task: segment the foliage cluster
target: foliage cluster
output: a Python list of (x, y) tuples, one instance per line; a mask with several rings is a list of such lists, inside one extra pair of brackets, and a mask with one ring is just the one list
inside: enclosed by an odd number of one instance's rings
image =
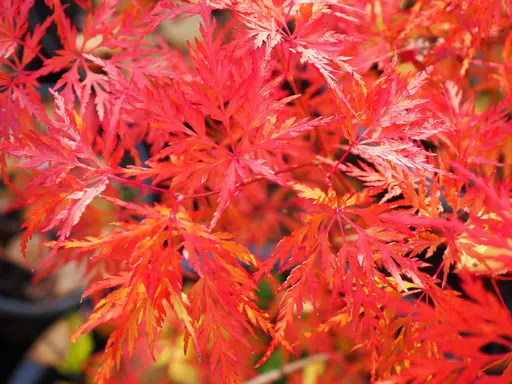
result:
[[(512, 207), (511, 202), (512, 126), (509, 113), (512, 100), (512, 2), (508, 0), (344, 0), (205, 0), (178, 2), (167, 0), (75, 0), (88, 15), (78, 30), (71, 22), (62, 0), (45, 0), (52, 14), (41, 24), (29, 29), (29, 14), (34, 0), (3, 0), (0, 12), (0, 144), (3, 181), (17, 191), (17, 204), (28, 207), (22, 251), (33, 234), (43, 234), (48, 251), (37, 267), (41, 277), (72, 261), (83, 265), (95, 310), (76, 333), (76, 337), (106, 323), (115, 325), (96, 371), (96, 383), (113, 381), (126, 355), (142, 347), (158, 358), (167, 343), (183, 342), (190, 364), (196, 365), (205, 382), (239, 383), (256, 376), (258, 367), (277, 353), (285, 364), (302, 356), (323, 356), (321, 382), (356, 382), (366, 375), (376, 383), (510, 382), (512, 378), (512, 319), (500, 289), (512, 269)], [(161, 21), (201, 15), (200, 39), (189, 42), (186, 52), (170, 46), (155, 34)], [(52, 90), (53, 108), (44, 107), (39, 90), (42, 77), (57, 73), (62, 74)], [(41, 51), (41, 39), (54, 27), (63, 47), (50, 54)], [(12, 163), (26, 172), (30, 181), (18, 190), (8, 171)], [(135, 147), (139, 143), (147, 144), (151, 158), (142, 160)], [(296, 369), (289, 378), (301, 381), (309, 371)], [(126, 186), (138, 190), (134, 199), (121, 193)], [(149, 192), (158, 198), (149, 205), (142, 200)], [(134, 165), (120, 166), (124, 156), (130, 156)], [(217, 23), (219, 11), (227, 15), (225, 23)]]

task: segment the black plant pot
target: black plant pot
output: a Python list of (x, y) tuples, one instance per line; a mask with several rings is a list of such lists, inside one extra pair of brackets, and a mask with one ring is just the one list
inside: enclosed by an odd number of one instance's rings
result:
[(52, 323), (62, 316), (78, 309), (80, 305), (82, 292), (77, 292), (63, 298), (33, 301), (29, 301), (17, 298), (11, 298), (0, 295), (0, 343), (2, 351), (6, 352), (3, 356), (0, 368), (0, 382), (5, 382), (6, 378), (10, 375), (15, 367), (32, 344)]
[[(56, 382), (85, 383), (86, 379), (84, 375), (68, 374), (64, 374), (58, 371), (56, 368), (42, 364), (26, 356), (17, 365), (8, 379), (2, 381), (8, 384), (55, 384)], [(106, 338), (93, 332), (94, 345), (94, 349), (93, 353), (99, 352), (103, 350), (106, 344)]]
[(5, 382), (8, 384), (40, 384), (47, 383), (49, 384), (55, 381), (53, 378), (49, 378), (47, 372), (48, 371), (47, 367), (31, 360), (22, 360), (22, 363), (17, 366), (14, 372)]
[[(51, 384), (68, 379), (67, 377), (63, 377), (55, 368), (49, 367), (29, 359), (25, 359), (18, 365), (13, 373), (6, 381), (7, 384)], [(80, 382), (77, 379), (75, 382)]]
[[(56, 319), (69, 312), (76, 310), (80, 305), (82, 292), (77, 292), (62, 298), (45, 298), (41, 300), (30, 300), (23, 296), (33, 276), (31, 272), (14, 264), (7, 260), (0, 260), (0, 348), (3, 352), (0, 367), (0, 382), (4, 382), (8, 376), (30, 346)], [(21, 212), (11, 212), (0, 216), (0, 242), (2, 246), (6, 246), (10, 240), (21, 232)]]
[(76, 310), (80, 307), (82, 292), (77, 292), (63, 298), (55, 299), (49, 299), (34, 301), (28, 301), (20, 299), (16, 299), (0, 296), (0, 343), (15, 346), (27, 345), (27, 347), (56, 319), (72, 311)]

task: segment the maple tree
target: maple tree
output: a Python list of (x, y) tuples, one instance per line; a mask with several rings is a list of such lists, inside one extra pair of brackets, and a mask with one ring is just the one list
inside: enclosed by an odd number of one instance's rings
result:
[[(155, 359), (165, 344), (182, 340), (188, 362), (197, 367), (204, 382), (234, 383), (258, 380), (258, 368), (278, 352), (285, 364), (306, 356), (320, 362), (322, 373), (317, 382), (362, 382), (366, 374), (373, 383), (511, 382), (512, 378), (512, 322), (509, 297), (500, 294), (512, 271), (512, 124), (510, 120), (512, 53), (512, 2), (508, 0), (405, 1), (393, 0), (314, 0), (75, 1), (87, 16), (79, 29), (71, 23), (62, 0), (45, 0), (52, 14), (41, 24), (29, 29), (29, 12), (35, 1), (3, 0), (0, 12), (0, 157), (4, 182), (12, 186), (7, 164), (13, 162), (30, 175), (30, 182), (16, 194), (27, 211), (22, 252), (35, 232), (47, 236), (41, 245), (50, 251), (36, 268), (42, 276), (71, 261), (84, 264), (89, 288), (84, 295), (95, 298), (94, 311), (72, 338), (106, 323), (115, 325), (94, 376), (97, 383), (113, 382), (135, 348), (146, 348)], [(186, 53), (166, 43), (156, 32), (161, 21), (201, 15), (200, 38), (189, 42)], [(63, 72), (51, 91), (54, 108), (46, 110), (38, 91), (42, 77)], [(41, 40), (50, 27), (55, 27), (62, 46), (50, 56), (41, 51)], [(284, 371), (293, 380), (306, 380), (307, 370), (302, 365)], [(150, 159), (142, 158), (136, 147), (141, 142), (149, 147)], [(132, 200), (121, 193), (124, 187), (136, 188), (138, 195)], [(218, 24), (217, 11), (229, 13), (227, 21)], [(121, 159), (130, 155), (134, 165), (122, 166)], [(143, 202), (148, 193), (158, 197), (154, 203)], [(36, 58), (42, 65), (29, 66)]]

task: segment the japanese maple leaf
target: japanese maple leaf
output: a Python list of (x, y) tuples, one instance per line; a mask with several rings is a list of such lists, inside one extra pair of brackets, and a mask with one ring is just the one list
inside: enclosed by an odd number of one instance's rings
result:
[(431, 111), (424, 107), (428, 100), (423, 99), (415, 99), (414, 96), (427, 81), (429, 69), (417, 73), (407, 85), (396, 72), (397, 59), (387, 66), (385, 73), (374, 86), (367, 98), (367, 127), (361, 127), (359, 136), (347, 149), (362, 156), (370, 161), (378, 163), (381, 167), (391, 163), (403, 168), (433, 171), (437, 170), (428, 159), (434, 155), (418, 145), (418, 141), (426, 139), (438, 133), (448, 131), (449, 127), (441, 121), (435, 118)]
[(19, 135), (22, 130), (33, 128), (33, 116), (43, 122), (47, 122), (47, 117), (44, 112), (40, 96), (37, 91), (39, 85), (36, 74), (25, 67), (37, 56), (42, 57), (39, 52), (41, 39), (45, 34), (52, 21), (51, 17), (47, 18), (42, 24), (35, 26), (32, 30), (28, 31), (28, 14), (34, 1), (8, 1), (3, 3), (0, 12), (0, 18), (2, 22), (0, 26), (0, 50), (1, 54), (0, 61), (3, 71), (0, 75), (0, 105), (0, 139), (7, 139), (11, 132), (15, 135)]
[[(482, 373), (492, 366), (506, 363), (511, 358), (510, 332), (512, 325), (510, 315), (497, 298), (491, 292), (486, 290), (481, 281), (466, 274), (462, 274), (463, 288), (469, 298), (463, 298), (452, 291), (444, 292), (435, 299), (433, 304), (420, 303), (416, 306), (414, 320), (423, 325), (414, 331), (412, 338), (419, 348), (408, 356), (403, 356), (410, 360), (410, 364), (405, 370), (400, 372), (400, 379), (416, 379), (420, 377), (430, 377), (436, 382), (441, 382), (449, 379), (464, 382), (468, 382), (482, 379)], [(493, 342), (506, 346), (505, 352), (495, 355), (482, 352), (483, 347)], [(510, 381), (512, 373), (509, 369), (505, 369), (499, 376), (498, 381)], [(435, 345), (435, 353), (432, 353), (432, 345)]]
[[(128, 48), (127, 40), (132, 39), (134, 26), (141, 27), (144, 23), (144, 18), (140, 19), (139, 10), (134, 9), (131, 14), (128, 9), (124, 15), (116, 14), (117, 1), (104, 1), (95, 9), (91, 9), (86, 18), (81, 36), (83, 40), (79, 41), (76, 27), (72, 25), (64, 12), (64, 8), (60, 0), (54, 0), (51, 4), (54, 14), (55, 21), (63, 49), (56, 51), (54, 56), (44, 61), (44, 65), (37, 73), (41, 76), (53, 72), (66, 71), (57, 82), (54, 89), (60, 90), (67, 103), (72, 103), (76, 95), (80, 103), (80, 111), (82, 116), (93, 94), (99, 119), (103, 120), (105, 113), (111, 101), (109, 95), (113, 85), (106, 75), (94, 71), (87, 55), (101, 48), (113, 49), (119, 47)], [(164, 19), (164, 15), (156, 16), (147, 27), (147, 31), (139, 30), (140, 40), (158, 25), (157, 18)], [(161, 12), (161, 8), (157, 7), (156, 13)], [(145, 46), (140, 41), (136, 46)], [(148, 8), (149, 13), (153, 12)]]
[[(58, 243), (69, 237), (72, 229), (77, 223), (88, 205), (93, 199), (104, 191), (109, 182), (105, 175), (95, 171), (104, 169), (91, 147), (87, 129), (79, 116), (64, 104), (64, 99), (59, 94), (54, 93), (56, 104), (55, 112), (59, 119), (51, 122), (46, 135), (35, 131), (30, 131), (2, 145), (6, 153), (21, 158), (19, 167), (39, 170), (38, 174), (26, 188), (28, 194), (27, 199), (34, 203), (43, 203), (38, 215), (32, 215), (24, 225), (27, 229), (22, 244), (22, 249), (26, 248), (26, 243), (36, 229), (47, 232), (59, 227), (57, 234)], [(57, 246), (40, 266), (44, 266), (56, 253)], [(85, 177), (77, 177), (74, 172), (85, 171)]]

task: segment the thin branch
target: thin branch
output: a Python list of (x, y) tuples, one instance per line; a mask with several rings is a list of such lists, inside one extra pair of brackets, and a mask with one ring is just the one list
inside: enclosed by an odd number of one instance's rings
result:
[[(297, 100), (299, 107), (305, 118), (310, 117), (308, 110), (303, 101), (302, 95), (297, 86), (290, 66), (287, 66), (282, 55), (280, 51), (276, 47), (277, 56), (278, 60), (283, 67), (283, 71), (287, 74), (287, 79), (295, 95), (301, 95)], [(324, 139), (318, 126), (315, 126), (314, 129), (320, 148), (322, 152), (325, 156), (328, 156), (328, 151)]]
[[(157, 192), (171, 195), (176, 198), (194, 198), (207, 196), (214, 195), (220, 193), (220, 190), (217, 190), (200, 193), (192, 194), (187, 194), (183, 195), (172, 191), (170, 189), (166, 189), (154, 186), (150, 184), (146, 184), (136, 180), (127, 179), (113, 174), (109, 174), (108, 177), (121, 183), (135, 187), (144, 188)], [(284, 173), (290, 172), (307, 167), (314, 167), (318, 166), (316, 163), (312, 162), (291, 166), (275, 171), (273, 175), (278, 175)], [(261, 176), (255, 176), (254, 178), (243, 181), (235, 187), (240, 188), (254, 183), (266, 179), (265, 177)]]
[(326, 353), (320, 353), (318, 354), (312, 355), (302, 359), (297, 360), (285, 365), (282, 367), (265, 373), (255, 377), (245, 382), (244, 384), (265, 384), (273, 382), (296, 371), (304, 368), (309, 365), (320, 362), (326, 361), (330, 359), (330, 355)]

